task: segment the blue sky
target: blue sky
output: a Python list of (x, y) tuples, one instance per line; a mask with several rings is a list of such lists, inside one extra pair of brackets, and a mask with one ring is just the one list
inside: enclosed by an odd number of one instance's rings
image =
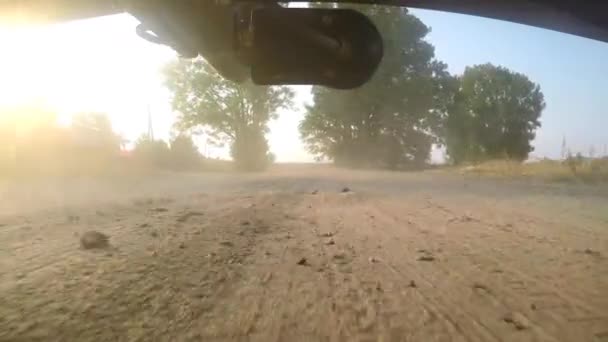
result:
[(533, 155), (538, 156), (560, 157), (562, 138), (565, 134), (567, 143), (573, 151), (588, 152), (590, 146), (594, 146), (597, 153), (602, 153), (608, 140), (608, 44), (563, 33), (517, 24), (471, 16), (423, 10), (412, 9), (411, 12), (417, 16), (432, 30), (427, 39), (436, 47), (436, 57), (448, 64), (450, 72), (456, 74), (462, 73), (466, 66), (490, 62), (526, 74), (533, 81), (540, 84), (547, 104), (541, 118), (542, 126), (538, 132)]

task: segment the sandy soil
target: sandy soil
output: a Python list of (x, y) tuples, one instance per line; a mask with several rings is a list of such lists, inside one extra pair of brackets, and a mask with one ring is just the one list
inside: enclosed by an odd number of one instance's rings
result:
[[(261, 175), (160, 175), (118, 180), (78, 180), (2, 185), (0, 212), (0, 341), (472, 341), (608, 341), (608, 196), (598, 188), (500, 182), (465, 178), (440, 172), (406, 173), (342, 171), (324, 167), (289, 167)], [(111, 248), (85, 251), (79, 247), (79, 236), (90, 229), (110, 235)], [(346, 185), (353, 191), (341, 192)]]

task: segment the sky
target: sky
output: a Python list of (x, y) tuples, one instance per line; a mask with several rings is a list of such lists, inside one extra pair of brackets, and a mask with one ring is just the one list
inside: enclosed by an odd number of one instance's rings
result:
[[(177, 56), (170, 48), (149, 43), (135, 35), (136, 20), (128, 15), (116, 15), (42, 27), (16, 27), (0, 26), (0, 109), (35, 101), (60, 112), (60, 120), (67, 124), (71, 115), (80, 111), (101, 111), (109, 114), (115, 130), (132, 141), (147, 131), (148, 112), (152, 115), (155, 137), (168, 139), (175, 117), (169, 102), (169, 93), (164, 87), (160, 68)], [(608, 140), (608, 110), (605, 101), (608, 94), (608, 44), (566, 34), (500, 21), (456, 14), (412, 9), (412, 13), (433, 29), (426, 39), (435, 46), (436, 57), (448, 64), (450, 73), (461, 74), (467, 66), (490, 62), (525, 74), (533, 81), (540, 84), (547, 104), (541, 118), (542, 125), (534, 142), (534, 157), (560, 157), (563, 137), (572, 151), (587, 154), (592, 145), (598, 155), (604, 153)], [(308, 86), (297, 87), (297, 109), (280, 113), (279, 119), (270, 123), (269, 143), (279, 162), (312, 161), (299, 138), (297, 127), (304, 114), (303, 104), (312, 101)], [(227, 150), (208, 146), (199, 140), (200, 151), (212, 157), (227, 157)], [(433, 159), (440, 159), (440, 153), (435, 151)]]

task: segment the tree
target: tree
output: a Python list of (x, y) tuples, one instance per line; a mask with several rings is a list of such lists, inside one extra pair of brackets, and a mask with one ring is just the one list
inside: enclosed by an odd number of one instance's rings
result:
[(259, 169), (266, 164), (268, 148), (268, 144), (265, 137), (268, 121), (277, 117), (277, 110), (291, 108), (294, 94), (291, 88), (282, 86), (268, 87), (254, 85), (250, 82), (238, 84), (223, 78), (205, 61), (201, 58), (192, 60), (180, 60), (167, 66), (165, 71), (166, 84), (172, 95), (172, 106), (178, 112), (177, 129), (183, 132), (205, 133), (212, 143), (222, 145), (228, 142), (231, 146), (231, 155), (240, 169)]
[(77, 147), (89, 153), (93, 151), (97, 154), (101, 154), (109, 156), (113, 156), (117, 155), (120, 149), (122, 138), (117, 134), (113, 130), (110, 118), (106, 113), (96, 112), (84, 112), (76, 114), (72, 117), (71, 130)]
[(270, 164), (271, 160), (269, 157), (269, 146), (262, 130), (251, 127), (247, 127), (241, 131), (240, 138), (235, 140), (231, 147), (231, 155), (236, 164), (238, 169), (255, 171), (264, 169)]
[(505, 68), (488, 64), (466, 67), (464, 74), (459, 79), (459, 88), (450, 109), (446, 124), (447, 151), (453, 162), (474, 161), (491, 158), (507, 158), (519, 160), (524, 160), (533, 149), (531, 142), (535, 136), (535, 131), (540, 125), (539, 118), (545, 106), (544, 98), (539, 85), (532, 82), (525, 75), (511, 71)]
[(171, 168), (183, 170), (186, 169), (192, 169), (201, 164), (202, 157), (190, 136), (183, 134), (179, 134), (170, 141), (170, 158)]
[(307, 106), (307, 113), (300, 125), (300, 133), (309, 151), (318, 157), (331, 159), (338, 164), (345, 164), (354, 166), (379, 165), (391, 168), (424, 164), (428, 159), (432, 144), (442, 142), (442, 124), (455, 83), (446, 70), (447, 66), (434, 58), (434, 47), (424, 39), (430, 29), (404, 8), (375, 6), (355, 7), (366, 13), (375, 23), (384, 39), (384, 58), (372, 79), (360, 88), (347, 91), (334, 90), (316, 86), (312, 90), (314, 104)]
[(136, 140), (133, 152), (133, 158), (139, 163), (145, 166), (149, 166), (161, 168), (165, 168), (169, 167), (170, 163), (169, 155), (170, 153), (169, 147), (165, 141), (161, 140), (154, 140), (149, 137), (147, 133)]

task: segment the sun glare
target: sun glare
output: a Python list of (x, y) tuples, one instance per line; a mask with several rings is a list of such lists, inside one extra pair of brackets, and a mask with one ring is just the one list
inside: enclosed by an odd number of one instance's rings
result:
[[(43, 26), (18, 26), (0, 25), (0, 119), (16, 108), (32, 108), (32, 104), (54, 113), (60, 127), (70, 126), (72, 115), (83, 112), (106, 113), (110, 119), (114, 130), (131, 143), (147, 131), (149, 113), (153, 120), (154, 137), (169, 140), (174, 120), (174, 114), (171, 108), (168, 90), (163, 86), (162, 67), (177, 56), (171, 48), (150, 43), (135, 35), (137, 20), (125, 14)], [(281, 161), (310, 160), (303, 148), (296, 133), (301, 114), (298, 110), (282, 115), (280, 119), (270, 123), (272, 131), (268, 138)], [(216, 149), (200, 145), (200, 149), (209, 150), (210, 156), (227, 158), (229, 153), (224, 147)], [(297, 103), (310, 101), (309, 87), (302, 87), (297, 92)]]
[[(135, 20), (127, 14), (44, 26), (0, 26), (0, 44), (2, 52), (0, 56), (0, 113), (7, 112), (6, 108), (29, 107), (33, 102), (55, 113), (61, 126), (70, 125), (71, 116), (79, 112), (102, 112), (107, 113), (116, 129), (133, 139), (146, 129), (147, 108), (156, 113), (162, 112), (165, 117), (170, 117), (167, 96), (162, 87), (162, 79), (158, 69), (176, 55), (170, 49), (150, 44), (138, 38), (134, 32)], [(158, 123), (168, 129), (171, 125), (166, 118)]]

